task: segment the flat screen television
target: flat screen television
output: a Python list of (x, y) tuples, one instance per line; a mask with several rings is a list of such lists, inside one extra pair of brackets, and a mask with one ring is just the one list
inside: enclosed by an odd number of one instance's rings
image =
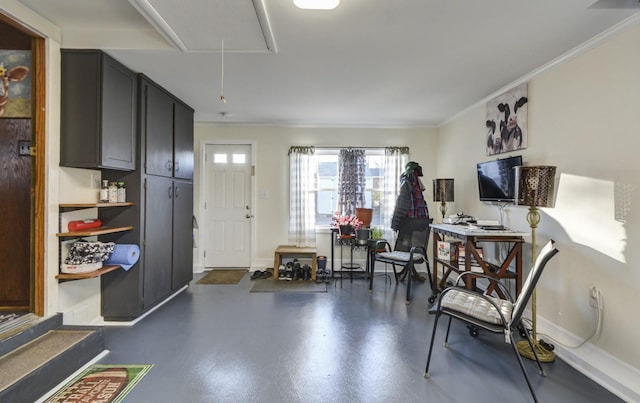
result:
[(480, 201), (497, 202), (514, 202), (515, 198), (515, 171), (514, 166), (522, 166), (522, 156), (512, 156), (506, 158), (477, 163), (477, 172), (479, 195)]

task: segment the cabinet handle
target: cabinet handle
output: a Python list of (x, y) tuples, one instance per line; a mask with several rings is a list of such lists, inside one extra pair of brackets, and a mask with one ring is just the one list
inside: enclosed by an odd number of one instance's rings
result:
[(179, 196), (179, 187), (177, 186), (175, 186), (175, 188), (174, 192), (175, 198), (178, 198)]
[(172, 170), (173, 166), (172, 161), (170, 160), (168, 160), (166, 164), (167, 170), (170, 171)]
[(171, 185), (168, 189), (168, 198), (171, 199), (173, 194), (173, 188)]
[(175, 171), (178, 172), (180, 171), (180, 166), (179, 161), (176, 161), (174, 165), (175, 167)]

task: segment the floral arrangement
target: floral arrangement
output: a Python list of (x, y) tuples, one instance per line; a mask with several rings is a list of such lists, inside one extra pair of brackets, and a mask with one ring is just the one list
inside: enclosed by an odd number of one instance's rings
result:
[(339, 212), (336, 212), (332, 219), (332, 226), (334, 227), (350, 225), (356, 230), (362, 227), (363, 222), (356, 217), (358, 216), (352, 215), (343, 215)]

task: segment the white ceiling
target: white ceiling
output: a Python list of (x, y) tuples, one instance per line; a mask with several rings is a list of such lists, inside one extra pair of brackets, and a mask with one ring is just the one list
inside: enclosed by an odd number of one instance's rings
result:
[[(19, 0), (61, 28), (63, 48), (101, 48), (133, 70), (143, 72), (194, 108), (196, 122), (213, 122), (294, 125), (386, 127), (414, 127), (437, 126), (448, 119), (623, 21), (638, 18), (639, 0), (345, 0), (333, 11), (300, 10), (289, 0)], [(222, 94), (229, 101), (225, 104), (219, 99)]]

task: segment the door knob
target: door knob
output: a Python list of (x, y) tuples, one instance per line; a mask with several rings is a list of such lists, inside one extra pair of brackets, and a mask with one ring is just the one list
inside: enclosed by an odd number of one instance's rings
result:
[(254, 217), (254, 216), (250, 214), (246, 214), (245, 218), (246, 217), (248, 219)]

